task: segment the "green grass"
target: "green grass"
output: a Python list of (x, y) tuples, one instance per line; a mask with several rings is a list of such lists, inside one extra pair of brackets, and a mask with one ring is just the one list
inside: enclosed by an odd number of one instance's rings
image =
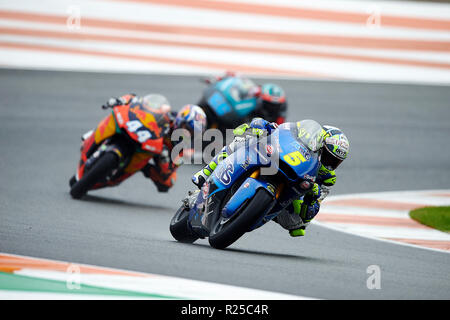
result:
[(446, 206), (442, 207), (429, 207), (421, 208), (414, 210), (410, 212), (410, 217), (415, 220), (423, 224), (439, 230), (446, 232), (450, 232), (450, 206)]

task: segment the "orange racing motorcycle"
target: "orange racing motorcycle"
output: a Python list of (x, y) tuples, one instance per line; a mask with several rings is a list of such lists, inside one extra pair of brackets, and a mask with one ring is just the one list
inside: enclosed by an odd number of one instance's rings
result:
[[(158, 169), (156, 164), (152, 164), (150, 160), (167, 152), (172, 148), (169, 134), (171, 129), (172, 117), (169, 104), (165, 104), (160, 95), (150, 95), (141, 99), (136, 99), (132, 96), (128, 96), (129, 103), (112, 107), (112, 112), (99, 123), (95, 130), (91, 130), (82, 136), (81, 151), (81, 157), (75, 174), (69, 181), (70, 193), (73, 198), (78, 199), (85, 195), (88, 191), (109, 186), (115, 186), (147, 166), (147, 168)], [(170, 178), (176, 179), (176, 174), (174, 170)], [(151, 177), (157, 185), (158, 181)]]

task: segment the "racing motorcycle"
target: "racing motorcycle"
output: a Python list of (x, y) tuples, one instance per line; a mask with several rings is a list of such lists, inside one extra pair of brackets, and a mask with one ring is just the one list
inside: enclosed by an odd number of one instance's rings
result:
[(209, 244), (215, 248), (222, 249), (228, 247), (246, 233), (256, 229), (273, 219), (296, 198), (309, 194), (314, 184), (320, 165), (320, 149), (323, 143), (322, 126), (313, 120), (304, 120), (296, 123), (286, 123), (281, 125), (269, 136), (259, 139), (251, 139), (221, 162), (204, 184), (200, 190), (190, 191), (180, 207), (171, 220), (170, 225), (170, 232), (175, 239), (181, 242), (192, 243), (198, 239), (208, 237)]
[(210, 84), (204, 91), (198, 105), (204, 110), (207, 117), (208, 129), (212, 128), (219, 129), (224, 135), (227, 128), (234, 128), (251, 118), (252, 112), (256, 109), (257, 103), (256, 97), (250, 94), (251, 89), (257, 85), (249, 79), (245, 79), (237, 77), (228, 77), (218, 81), (212, 81), (209, 79), (204, 79), (203, 82)]
[[(163, 138), (169, 129), (168, 111), (163, 108), (152, 108), (140, 102), (133, 102), (127, 105), (115, 106), (110, 114), (101, 121), (95, 130), (90, 131), (82, 136), (81, 151), (81, 157), (75, 174), (69, 181), (71, 196), (77, 200), (91, 190), (117, 185), (146, 166), (153, 157), (163, 151), (164, 147)], [(155, 106), (159, 101), (154, 103), (149, 105)]]

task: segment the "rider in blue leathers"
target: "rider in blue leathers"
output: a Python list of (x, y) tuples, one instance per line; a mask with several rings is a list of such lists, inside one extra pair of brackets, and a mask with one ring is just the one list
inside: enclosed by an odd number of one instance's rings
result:
[[(288, 230), (290, 235), (294, 237), (305, 235), (305, 229), (320, 210), (320, 204), (329, 193), (329, 189), (336, 183), (336, 175), (335, 170), (348, 155), (349, 147), (348, 139), (340, 129), (330, 126), (323, 126), (324, 143), (321, 152), (321, 165), (314, 185), (312, 191), (298, 199), (296, 199), (285, 209), (280, 212), (274, 220), (284, 228)], [(245, 123), (237, 127), (233, 132), (235, 136), (234, 140), (228, 145), (223, 148), (212, 160), (212, 161), (192, 177), (192, 182), (200, 188), (222, 160), (245, 144), (245, 141), (251, 137), (259, 137), (265, 134), (269, 134), (279, 125), (267, 121), (261, 118), (254, 118), (249, 124)]]

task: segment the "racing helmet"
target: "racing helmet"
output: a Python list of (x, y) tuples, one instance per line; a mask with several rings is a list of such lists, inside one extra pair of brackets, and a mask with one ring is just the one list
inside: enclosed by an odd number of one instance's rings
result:
[(185, 129), (189, 131), (193, 138), (196, 134), (202, 134), (206, 130), (207, 122), (207, 118), (205, 113), (202, 108), (197, 105), (189, 104), (183, 106), (181, 110), (177, 113), (174, 124), (174, 129)]
[(155, 110), (159, 110), (163, 112), (167, 112), (171, 110), (170, 104), (167, 98), (164, 96), (160, 94), (156, 94), (152, 93), (153, 94), (148, 94), (143, 97), (142, 98), (142, 104), (147, 108)]
[(321, 162), (326, 168), (330, 170), (334, 170), (347, 158), (349, 151), (349, 142), (345, 134), (338, 128), (328, 125), (324, 125), (323, 128), (325, 131), (323, 148), (322, 149)]
[(262, 117), (270, 122), (277, 122), (275, 123), (280, 124), (285, 121), (285, 117), (287, 106), (286, 95), (283, 89), (279, 86), (271, 83), (267, 83), (261, 86), (260, 98), (258, 104), (257, 110), (261, 115)]

